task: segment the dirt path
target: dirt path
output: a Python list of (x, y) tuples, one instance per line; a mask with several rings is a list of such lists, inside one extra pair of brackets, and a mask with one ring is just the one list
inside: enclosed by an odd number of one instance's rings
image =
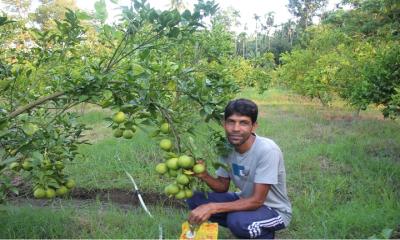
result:
[[(139, 199), (136, 193), (132, 191), (121, 189), (107, 189), (109, 190), (96, 189), (92, 190), (77, 188), (72, 191), (66, 198), (70, 202), (78, 207), (86, 206), (92, 202), (108, 204), (116, 204), (124, 209), (129, 209), (137, 207), (140, 207)], [(141, 195), (146, 205), (150, 206), (153, 205), (160, 205), (165, 207), (182, 208), (186, 208), (185, 203), (169, 197), (163, 194), (152, 192), (140, 192)], [(45, 207), (52, 206), (53, 201), (46, 199), (34, 199), (31, 194), (21, 194), (18, 196), (14, 196), (8, 199), (8, 202), (18, 205), (28, 204), (39, 207)], [(54, 200), (55, 202), (62, 202), (61, 198)]]

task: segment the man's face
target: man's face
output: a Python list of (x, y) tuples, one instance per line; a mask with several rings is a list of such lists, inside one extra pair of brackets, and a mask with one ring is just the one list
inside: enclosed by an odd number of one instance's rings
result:
[(235, 146), (239, 146), (246, 142), (254, 131), (256, 127), (256, 123), (253, 124), (250, 117), (236, 114), (234, 114), (230, 116), (224, 121), (224, 127), (228, 141), (233, 145)]

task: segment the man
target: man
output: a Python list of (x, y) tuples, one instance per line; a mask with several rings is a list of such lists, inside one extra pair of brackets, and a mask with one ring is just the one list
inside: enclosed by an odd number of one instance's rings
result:
[[(194, 196), (187, 200), (190, 209), (189, 222), (193, 224), (199, 224), (208, 220), (218, 223), (223, 226), (228, 227), (235, 236), (241, 238), (274, 238), (276, 231), (287, 227), (291, 219), (291, 205), (288, 198), (286, 188), (286, 176), (282, 153), (280, 149), (272, 140), (256, 135), (258, 109), (255, 103), (246, 99), (239, 99), (229, 102), (225, 109), (223, 126), (225, 130), (227, 139), (235, 149), (225, 157), (221, 157), (221, 161), (228, 166), (229, 172), (222, 168), (217, 169), (216, 173), (217, 177), (213, 177), (207, 172), (196, 175), (214, 191), (206, 195), (197, 191)], [(231, 179), (240, 192), (228, 192)]]

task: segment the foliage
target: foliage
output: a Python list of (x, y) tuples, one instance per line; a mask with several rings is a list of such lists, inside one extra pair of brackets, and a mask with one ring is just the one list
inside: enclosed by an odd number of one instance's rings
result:
[(266, 53), (252, 60), (250, 60), (239, 57), (230, 60), (230, 61), (226, 64), (230, 66), (233, 77), (240, 87), (243, 89), (247, 87), (256, 87), (259, 91), (261, 93), (269, 88), (272, 77), (271, 75), (275, 67), (275, 65), (272, 53)]
[[(278, 142), (284, 153), (287, 175), (288, 192), (293, 205), (294, 212), (291, 224), (287, 229), (277, 232), (279, 239), (316, 238), (333, 238), (337, 239), (360, 238), (366, 239), (375, 234), (376, 238), (384, 238), (388, 236), (383, 229), (393, 229), (392, 238), (399, 238), (398, 222), (400, 207), (400, 165), (400, 137), (398, 133), (399, 121), (382, 121), (379, 110), (371, 109), (360, 113), (360, 118), (353, 118), (351, 109), (343, 105), (343, 101), (335, 101), (332, 109), (323, 108), (315, 102), (283, 90), (272, 89), (259, 96), (254, 89), (244, 89), (237, 97), (252, 98), (260, 104), (260, 118), (257, 134), (268, 136)], [(141, 193), (145, 193), (162, 191), (165, 181), (157, 176), (154, 167), (160, 160), (159, 148), (148, 137), (144, 131), (137, 131), (134, 141), (113, 138), (103, 119), (110, 114), (110, 110), (87, 105), (87, 112), (80, 121), (84, 120), (93, 129), (87, 132), (87, 136), (93, 144), (80, 146), (80, 152), (88, 156), (85, 161), (77, 161), (66, 166), (68, 173), (77, 180), (77, 185), (87, 190), (92, 199), (85, 199), (83, 202), (65, 199), (61, 201), (38, 201), (47, 204), (38, 210), (29, 199), (26, 207), (19, 201), (12, 206), (13, 202), (2, 205), (0, 231), (4, 237), (11, 238), (41, 237), (46, 238), (103, 238), (112, 236), (124, 238), (149, 237), (149, 232), (158, 239), (158, 224), (148, 217), (141, 207), (127, 210), (126, 205), (110, 207), (110, 200), (122, 201), (101, 193), (98, 198), (92, 195), (95, 189), (103, 189), (102, 193), (109, 192), (112, 197), (115, 188), (127, 191), (123, 195), (130, 199), (132, 186), (128, 179), (123, 177), (123, 167), (114, 157), (116, 150), (139, 186)], [(180, 225), (187, 217), (187, 210), (183, 208), (168, 209), (168, 201), (157, 201), (157, 205), (149, 204), (154, 195), (141, 194), (154, 218), (162, 222), (164, 238), (176, 238), (180, 230)], [(201, 143), (201, 149), (212, 152), (213, 147), (209, 142), (206, 133), (210, 124), (193, 122), (197, 129), (196, 143)], [(67, 224), (61, 219), (55, 218), (56, 224), (46, 224), (51, 217), (66, 214), (70, 206), (73, 214), (67, 217)], [(118, 210), (111, 219), (107, 217), (109, 207)], [(221, 233), (220, 238), (232, 238), (232, 236)], [(138, 228), (131, 228), (134, 223), (144, 227)], [(57, 231), (51, 231), (56, 226), (61, 226)], [(209, 159), (218, 157), (214, 154)], [(98, 203), (92, 206), (92, 201)]]
[(303, 30), (306, 30), (311, 24), (312, 26), (312, 18), (315, 17), (322, 8), (327, 5), (328, 0), (289, 0), (288, 8), (289, 12), (293, 14), (295, 17), (299, 18), (298, 23), (298, 27)]
[(39, 2), (41, 3), (36, 9), (34, 14), (31, 14), (31, 19), (36, 23), (43, 29), (50, 29), (54, 23), (53, 19), (63, 19), (64, 17), (65, 10), (66, 8), (75, 10), (77, 9), (76, 2), (75, 0), (55, 0), (51, 1), (45, 0), (40, 0)]
[[(64, 19), (54, 20), (54, 24), (43, 26), (37, 29), (4, 21), (0, 27), (7, 30), (0, 38), (1, 44), (6, 46), (0, 60), (2, 72), (0, 80), (2, 93), (0, 103), (2, 114), (0, 147), (5, 150), (1, 155), (1, 166), (10, 165), (11, 161), (21, 165), (28, 160), (32, 165), (32, 169), (26, 170), (32, 176), (34, 189), (57, 189), (68, 184), (68, 176), (64, 174), (59, 162), (69, 161), (75, 159), (78, 145), (85, 142), (81, 139), (85, 126), (76, 122), (77, 115), (70, 113), (69, 109), (81, 103), (92, 103), (127, 113), (130, 125), (158, 125), (165, 121), (171, 125), (172, 131), (169, 136), (174, 142), (174, 148), (178, 153), (191, 151), (181, 139), (185, 134), (190, 134), (192, 126), (190, 120), (196, 111), (205, 120), (220, 120), (223, 107), (237, 89), (225, 65), (211, 59), (218, 60), (227, 51), (222, 48), (221, 54), (211, 47), (219, 47), (218, 36), (212, 46), (204, 47), (206, 41), (196, 41), (196, 35), (202, 36), (213, 35), (207, 29), (199, 30), (201, 19), (216, 12), (216, 7), (210, 2), (205, 3), (200, 1), (193, 13), (187, 10), (181, 14), (176, 10), (158, 11), (152, 8), (144, 1), (133, 1), (132, 6), (122, 8), (122, 21), (113, 27), (104, 23), (104, 4), (100, 0), (95, 7), (98, 14), (93, 17), (98, 20), (83, 26), (80, 18), (87, 19), (88, 15), (78, 13), (68, 9)], [(19, 27), (23, 27), (23, 31), (30, 33), (29, 39), (17, 48), (11, 47), (20, 39), (15, 39), (14, 31), (19, 31)], [(203, 51), (192, 51), (198, 47)]]
[[(383, 105), (383, 116), (388, 117), (395, 117), (399, 115), (399, 107), (397, 99), (399, 84), (399, 53), (398, 46), (400, 40), (396, 31), (399, 21), (395, 19), (397, 5), (390, 1), (383, 1), (370, 0), (361, 2), (359, 7), (349, 11), (339, 10), (325, 17), (324, 24), (310, 28), (302, 39), (302, 46), (297, 48), (290, 53), (284, 54), (281, 59), (284, 64), (279, 71), (281, 79), (286, 85), (301, 94), (313, 98), (319, 98), (323, 104), (328, 104), (334, 96), (340, 96), (358, 109), (366, 109), (369, 104)], [(377, 18), (369, 18), (372, 13)]]

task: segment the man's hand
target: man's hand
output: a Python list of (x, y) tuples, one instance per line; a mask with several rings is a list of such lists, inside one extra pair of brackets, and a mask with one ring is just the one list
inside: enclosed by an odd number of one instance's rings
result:
[(213, 191), (218, 192), (224, 192), (228, 191), (230, 182), (230, 179), (228, 178), (221, 177), (215, 178), (211, 176), (208, 172), (204, 161), (200, 159), (195, 162), (198, 164), (203, 164), (206, 170), (204, 172), (193, 175), (195, 176), (206, 183)]
[(200, 224), (208, 220), (213, 213), (214, 215), (214, 205), (211, 203), (207, 204), (201, 205), (196, 208), (190, 212), (188, 220), (190, 224)]

